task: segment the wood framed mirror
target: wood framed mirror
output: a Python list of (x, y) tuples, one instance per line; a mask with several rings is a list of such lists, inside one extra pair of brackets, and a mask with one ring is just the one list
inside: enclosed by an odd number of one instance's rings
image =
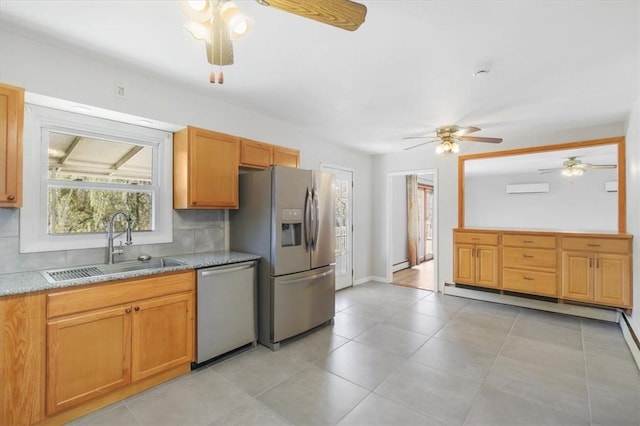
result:
[[(513, 229), (594, 232), (626, 233), (626, 180), (625, 137), (617, 137), (459, 156), (458, 162), (458, 228)], [(583, 173), (571, 175), (567, 170), (571, 164), (580, 164)]]

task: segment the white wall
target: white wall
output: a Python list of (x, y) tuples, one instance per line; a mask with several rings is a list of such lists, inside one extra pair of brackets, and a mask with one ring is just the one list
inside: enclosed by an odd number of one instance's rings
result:
[(627, 178), (627, 224), (628, 232), (634, 235), (633, 246), (633, 304), (635, 308), (632, 315), (628, 316), (630, 322), (635, 334), (640, 337), (640, 96), (636, 101), (628, 120), (626, 132)]
[[(301, 153), (301, 168), (319, 168), (321, 162), (354, 169), (354, 222), (355, 230), (354, 253), (354, 270), (356, 280), (369, 277), (371, 269), (371, 160), (369, 156), (345, 148), (331, 142), (312, 138), (283, 121), (276, 120), (260, 114), (216, 101), (215, 88), (205, 90), (167, 80), (160, 76), (140, 70), (134, 70), (124, 65), (96, 55), (45, 44), (46, 40), (32, 40), (4, 29), (0, 33), (0, 81), (22, 87), (30, 92), (179, 125), (192, 125), (299, 149)], [(126, 89), (127, 99), (115, 98), (115, 83), (122, 83)]]
[[(374, 156), (372, 173), (373, 187), (380, 188), (373, 193), (373, 220), (374, 238), (372, 242), (373, 252), (373, 275), (379, 279), (384, 280), (391, 265), (391, 259), (387, 259), (388, 246), (390, 242), (390, 232), (385, 232), (390, 211), (390, 200), (387, 194), (392, 192), (383, 190), (390, 182), (389, 173), (414, 170), (437, 169), (438, 190), (436, 204), (438, 211), (438, 230), (437, 251), (439, 256), (436, 260), (438, 283), (441, 289), (444, 282), (451, 282), (453, 274), (452, 254), (453, 252), (452, 231), (457, 225), (458, 202), (457, 197), (457, 158), (446, 159), (436, 156), (433, 147), (426, 148), (392, 154)], [(545, 134), (536, 134), (534, 130), (517, 138), (506, 138), (501, 145), (481, 144), (463, 144), (462, 155), (487, 151), (498, 151), (526, 147), (620, 136), (625, 134), (625, 125), (621, 122), (604, 125)]]
[[(604, 232), (618, 232), (617, 192), (606, 192), (603, 185), (607, 181), (616, 181), (618, 172), (614, 169), (588, 170), (584, 175), (569, 178), (559, 173), (541, 175), (534, 173), (511, 175), (477, 176), (465, 179), (465, 228), (504, 228), (552, 230), (566, 230)], [(549, 193), (536, 193), (506, 194), (506, 184), (549, 183)]]
[(406, 176), (399, 175), (392, 177), (392, 227), (391, 231), (392, 239), (392, 262), (394, 265), (408, 261), (407, 222), (407, 191)]

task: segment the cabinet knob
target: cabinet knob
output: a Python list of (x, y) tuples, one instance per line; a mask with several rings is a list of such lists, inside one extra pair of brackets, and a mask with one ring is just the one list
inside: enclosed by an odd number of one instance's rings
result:
[(14, 201), (16, 197), (13, 195), (8, 195), (7, 198), (10, 201)]
[(125, 311), (127, 313), (131, 313), (131, 308), (126, 308)]
[(197, 205), (197, 201), (192, 201), (191, 205), (192, 204), (193, 205)]
[(139, 311), (140, 309), (139, 305), (138, 307), (137, 305), (134, 309), (135, 311)]

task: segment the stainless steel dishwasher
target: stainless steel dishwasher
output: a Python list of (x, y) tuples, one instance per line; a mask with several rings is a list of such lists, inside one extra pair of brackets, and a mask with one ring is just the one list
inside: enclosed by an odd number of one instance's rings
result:
[(197, 270), (197, 350), (196, 365), (201, 364), (215, 357), (248, 344), (256, 344), (257, 329), (256, 314), (256, 290), (257, 286), (256, 261), (245, 262)]

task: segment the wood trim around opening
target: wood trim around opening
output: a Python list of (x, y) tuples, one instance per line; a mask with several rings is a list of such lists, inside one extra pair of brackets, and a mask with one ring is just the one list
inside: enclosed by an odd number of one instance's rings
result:
[(585, 147), (607, 145), (617, 145), (618, 181), (618, 233), (622, 234), (626, 233), (626, 148), (624, 135), (615, 137), (557, 144), (523, 148), (503, 151), (487, 152), (475, 154), (464, 155), (458, 157), (458, 228), (464, 228), (465, 207), (464, 198), (465, 193), (464, 186), (464, 175), (465, 161), (469, 160), (535, 153)]

